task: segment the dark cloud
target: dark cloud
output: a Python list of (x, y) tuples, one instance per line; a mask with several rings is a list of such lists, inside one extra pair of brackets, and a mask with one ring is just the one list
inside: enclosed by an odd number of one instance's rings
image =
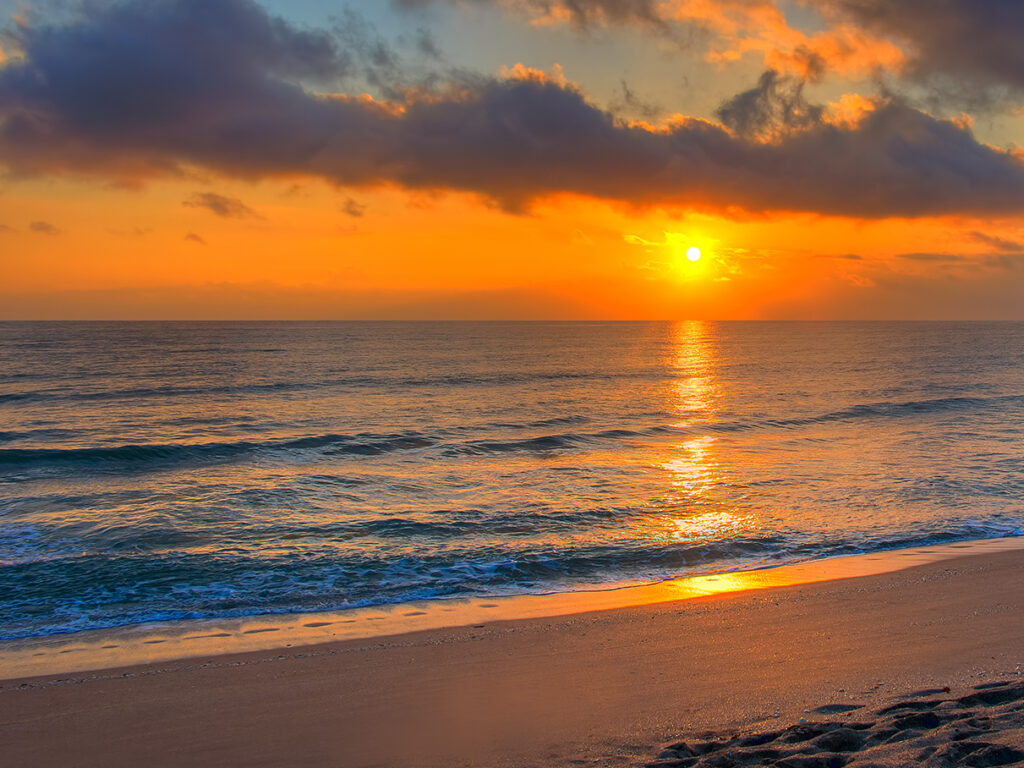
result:
[(977, 86), (1009, 87), (1018, 90), (1024, 89), (1024, 4), (1018, 0), (830, 0), (830, 4), (873, 32), (896, 39), (907, 46), (911, 55), (910, 74), (928, 78), (949, 78), (951, 84), (965, 80)]
[(975, 241), (995, 249), (1000, 252), (1009, 253), (1015, 253), (1024, 252), (1024, 244), (1014, 241), (986, 234), (986, 233), (975, 231), (970, 233), (970, 237)]
[[(61, 158), (56, 163), (80, 166), (99, 165), (124, 171), (171, 169), (182, 155), (198, 163), (217, 154), (229, 166), (238, 158), (240, 172), (248, 165), (242, 158), (255, 151), (267, 152), (269, 164), (282, 163), (297, 152), (310, 151), (318, 137), (292, 130), (295, 120), (287, 110), (309, 110), (309, 96), (293, 82), (299, 79), (330, 80), (347, 72), (352, 62), (327, 33), (301, 31), (271, 16), (250, 0), (132, 0), (114, 5), (89, 6), (93, 12), (61, 26), (21, 26), (13, 33), (25, 59), (10, 61), (0, 71), (0, 139), (7, 160), (16, 172), (45, 164), (46, 145), (52, 141)], [(11, 162), (14, 150), (27, 153), (23, 162)], [(273, 137), (289, 144), (273, 146), (264, 142)]]
[(9, 233), (15, 232), (13, 228), (7, 225), (0, 225), (0, 234)]
[(54, 236), (61, 233), (60, 229), (51, 223), (50, 222), (39, 220), (41, 221), (34, 221), (29, 224), (29, 230), (34, 233), (50, 236)]
[(206, 240), (202, 237), (195, 233), (190, 232), (184, 236), (185, 241), (193, 242), (200, 245), (206, 245)]
[(367, 206), (358, 202), (349, 196), (342, 204), (341, 209), (347, 215), (356, 218), (360, 218), (364, 216)]
[(196, 193), (182, 203), (185, 206), (206, 209), (220, 217), (227, 218), (263, 218), (239, 199), (208, 192), (206, 193)]
[(800, 79), (782, 76), (773, 70), (768, 70), (762, 74), (756, 86), (729, 99), (719, 107), (715, 115), (738, 136), (749, 139), (766, 140), (817, 126), (821, 123), (823, 111), (821, 107), (808, 103), (803, 94), (804, 82)]
[[(393, 184), (415, 190), (453, 189), (478, 194), (510, 210), (524, 210), (537, 196), (566, 192), (636, 204), (803, 211), (871, 217), (1008, 212), (1024, 210), (1024, 164), (1013, 155), (978, 143), (965, 125), (934, 118), (895, 100), (881, 105), (855, 126), (836, 126), (822, 120), (820, 108), (805, 102), (800, 83), (766, 72), (756, 87), (726, 102), (719, 113), (726, 126), (688, 118), (658, 132), (628, 125), (589, 103), (577, 89), (534, 78), (500, 80), (472, 77), (432, 93), (410, 92), (394, 106), (356, 97), (319, 95), (308, 90), (308, 79), (342, 72), (350, 58), (326, 37), (294, 29), (247, 0), (126, 0), (60, 26), (25, 26), (18, 31), (22, 55), (0, 67), (0, 160), (14, 173), (79, 173), (138, 178), (199, 168), (241, 178), (316, 176), (347, 187)], [(206, 193), (186, 201), (224, 216), (245, 213), (222, 196)], [(382, 52), (379, 72), (391, 66)]]

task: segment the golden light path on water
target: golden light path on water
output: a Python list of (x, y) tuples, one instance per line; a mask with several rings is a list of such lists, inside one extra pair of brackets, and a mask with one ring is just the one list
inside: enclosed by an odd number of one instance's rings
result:
[[(670, 473), (670, 491), (667, 500), (672, 511), (666, 513), (662, 529), (656, 537), (663, 540), (698, 544), (719, 541), (756, 530), (756, 520), (750, 515), (740, 515), (728, 509), (716, 508), (710, 494), (714, 486), (724, 480), (725, 468), (715, 453), (716, 436), (712, 435), (695, 435), (672, 445), (668, 455), (656, 465)], [(722, 393), (718, 377), (718, 358), (711, 327), (706, 322), (692, 321), (676, 324), (673, 329), (672, 368), (677, 372), (670, 391), (670, 407), (682, 416), (673, 426), (685, 429), (715, 422)]]

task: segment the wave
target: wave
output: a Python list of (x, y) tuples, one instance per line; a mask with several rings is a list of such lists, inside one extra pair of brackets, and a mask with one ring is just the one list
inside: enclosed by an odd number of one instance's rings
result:
[(386, 376), (356, 375), (306, 381), (300, 380), (242, 384), (194, 386), (153, 386), (90, 391), (78, 391), (67, 389), (44, 389), (0, 393), (0, 403), (64, 401), (76, 402), (134, 400), (151, 398), (208, 397), (215, 396), (242, 397), (263, 394), (282, 394), (335, 389), (339, 391), (372, 389), (393, 390), (441, 387), (501, 386), (559, 381), (584, 381), (658, 378), (660, 373), (653, 371), (576, 371), (568, 370), (504, 372), (491, 374), (479, 373), (464, 373), (429, 376)]
[[(800, 427), (835, 422), (891, 418), (895, 419), (946, 411), (969, 410), (1010, 405), (1024, 406), (1024, 395), (994, 397), (956, 397), (902, 402), (888, 401), (855, 405), (848, 408), (815, 415), (776, 419), (760, 419), (724, 421), (699, 421), (692, 424), (663, 424), (633, 429), (617, 428), (587, 433), (583, 432), (552, 434), (516, 440), (476, 440), (448, 448), (448, 454), (474, 454), (522, 452), (545, 452), (567, 450), (603, 440), (632, 440), (660, 436), (685, 436), (702, 435), (712, 432), (732, 432)], [(573, 421), (560, 422), (552, 420), (548, 424), (577, 423)]]
[[(1021, 535), (1023, 522), (992, 524), (964, 520), (960, 525), (945, 530), (895, 531), (880, 537), (833, 537), (803, 542), (769, 537), (750, 537), (700, 544), (635, 544), (626, 547), (566, 548), (556, 551), (512, 552), (491, 559), (483, 549), (477, 559), (449, 560), (425, 552), (422, 557), (305, 558), (301, 559), (186, 555), (181, 557), (69, 553), (66, 558), (13, 563), (4, 568), (9, 585), (23, 580), (25, 590), (6, 590), (1, 605), (5, 618), (0, 640), (10, 640), (124, 626), (148, 622), (318, 612), (458, 597), (489, 597), (601, 589), (711, 573), (733, 572), (833, 557), (979, 539)], [(175, 586), (169, 592), (165, 584), (172, 573)]]
[[(987, 397), (967, 397), (963, 396), (909, 401), (885, 401), (857, 404), (841, 409), (812, 415), (783, 418), (767, 418), (740, 420), (698, 421), (691, 424), (653, 426), (637, 433), (627, 432), (627, 437), (636, 434), (703, 434), (709, 432), (721, 433), (789, 428), (848, 421), (883, 419), (899, 419), (944, 412), (980, 410), (1010, 406), (1024, 408), (1024, 395), (1004, 395)], [(616, 430), (609, 430), (605, 434), (612, 434)]]
[[(952, 411), (1024, 405), (1024, 395), (1008, 395), (995, 397), (955, 397), (900, 402), (890, 401), (855, 405), (847, 408), (815, 415), (789, 418), (700, 422), (680, 425), (660, 424), (632, 429), (616, 428), (597, 431), (552, 433), (510, 440), (484, 439), (453, 442), (451, 435), (471, 428), (465, 426), (439, 430), (432, 434), (413, 431), (385, 434), (366, 433), (348, 434), (332, 433), (275, 440), (198, 443), (136, 444), (95, 447), (54, 448), (0, 448), (0, 467), (31, 467), (84, 465), (108, 467), (199, 462), (218, 462), (239, 459), (257, 454), (287, 453), (291, 451), (318, 450), (325, 455), (354, 455), (372, 456), (413, 449), (439, 448), (445, 456), (568, 452), (606, 442), (631, 441), (670, 436), (689, 436), (757, 430), (786, 429), (836, 422), (872, 419), (896, 419)], [(586, 423), (586, 417), (568, 416), (499, 425), (504, 429), (525, 429)], [(38, 436), (30, 432), (0, 432), (0, 443)]]
[(277, 452), (310, 449), (329, 449), (331, 454), (376, 455), (394, 451), (425, 447), (434, 444), (433, 438), (414, 432), (385, 435), (364, 433), (355, 435), (329, 434), (282, 440), (225, 442), (189, 444), (138, 444), (101, 447), (0, 449), (0, 466), (38, 466), (80, 464), (98, 465), (111, 464), (115, 465), (229, 460), (262, 452)]
[(36, 439), (57, 440), (70, 438), (75, 436), (75, 431), (70, 429), (50, 428), (52, 429), (40, 429), (18, 430), (0, 431), (0, 443), (15, 442), (14, 441)]
[(520, 440), (504, 441), (491, 441), (485, 440), (468, 442), (451, 448), (447, 450), (448, 455), (461, 454), (496, 454), (514, 452), (547, 452), (567, 449), (591, 440), (592, 436), (568, 433), (568, 434), (545, 435)]
[(814, 416), (741, 422), (711, 425), (712, 429), (723, 431), (772, 427), (796, 427), (824, 423), (862, 419), (897, 418), (950, 411), (984, 409), (1009, 405), (1024, 406), (1024, 395), (1005, 395), (988, 397), (966, 397), (962, 396), (909, 401), (886, 401), (854, 405), (850, 407)]

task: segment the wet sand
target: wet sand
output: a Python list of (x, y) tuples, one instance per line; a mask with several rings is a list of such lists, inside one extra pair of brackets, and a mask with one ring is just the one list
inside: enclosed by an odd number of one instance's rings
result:
[[(963, 698), (978, 684), (1017, 679), (1024, 661), (1024, 550), (948, 559), (890, 573), (545, 618), (485, 622), (480, 625), (172, 661), (115, 670), (9, 680), (0, 683), (0, 744), (4, 764), (24, 766), (363, 765), (642, 765), (656, 760), (692, 765), (710, 758), (663, 748), (710, 730), (710, 741), (728, 743), (734, 734), (778, 730), (803, 718), (815, 723), (832, 706), (826, 721), (853, 722), (866, 711), (869, 725), (855, 733), (879, 735), (893, 727), (878, 710), (920, 691), (949, 689)], [(935, 748), (926, 759), (968, 765), (1009, 755), (976, 734), (966, 740), (985, 744), (949, 757), (943, 744), (913, 744), (919, 751)], [(800, 754), (776, 752), (769, 762), (811, 766), (822, 755), (857, 753), (813, 747)], [(870, 759), (881, 764), (903, 764), (892, 749)], [(1014, 729), (1008, 726), (1001, 743), (1012, 743)], [(803, 741), (824, 738), (824, 730)]]

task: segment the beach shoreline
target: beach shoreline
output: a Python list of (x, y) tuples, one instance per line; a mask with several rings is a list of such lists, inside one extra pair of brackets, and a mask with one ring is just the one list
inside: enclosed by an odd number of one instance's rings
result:
[(881, 573), (555, 616), (506, 620), (309, 645), (220, 654), (88, 672), (27, 677), (0, 682), (0, 737), (13, 764), (32, 766), (71, 764), (86, 766), (153, 765), (508, 765), (629, 764), (653, 760), (665, 742), (700, 731), (749, 730), (797, 720), (820, 706), (839, 704), (868, 708), (920, 689), (961, 689), (996, 680), (1017, 679), (1024, 659), (1020, 616), (1024, 614), (1024, 550), (1015, 549), (941, 559)]
[(711, 595), (767, 589), (876, 575), (965, 556), (1024, 550), (1024, 536), (958, 541), (908, 548), (845, 555), (746, 570), (722, 571), (637, 584), (606, 584), (570, 591), (539, 594), (428, 600), (333, 611), (158, 622), (0, 642), (0, 681), (4, 680), (134, 666), (203, 657), (300, 647), (450, 629), (498, 621), (541, 619), (695, 599)]

